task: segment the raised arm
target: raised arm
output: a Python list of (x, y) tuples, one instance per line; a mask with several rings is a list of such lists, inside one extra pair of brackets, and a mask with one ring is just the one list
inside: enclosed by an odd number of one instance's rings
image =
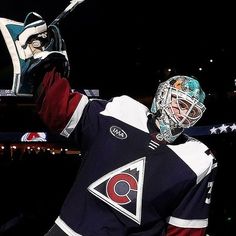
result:
[[(65, 136), (69, 136), (82, 114), (84, 108), (88, 101), (86, 96), (78, 92), (72, 92), (68, 79), (69, 75), (69, 63), (66, 50), (65, 43), (61, 35), (58, 27), (54, 25), (45, 28), (45, 23), (41, 18), (37, 19), (38, 15), (33, 12), (31, 17), (27, 16), (25, 30), (19, 35), (19, 39), (24, 38), (25, 43), (24, 47), (30, 49), (32, 54), (25, 62), (26, 67), (21, 77), (16, 93), (20, 96), (21, 94), (32, 93), (36, 102), (37, 110), (44, 123), (48, 126), (51, 131), (59, 133)], [(44, 27), (42, 28), (42, 21)]]

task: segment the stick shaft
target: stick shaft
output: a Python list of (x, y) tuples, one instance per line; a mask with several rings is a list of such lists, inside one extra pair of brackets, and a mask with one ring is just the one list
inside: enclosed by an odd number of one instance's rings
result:
[(85, 0), (71, 0), (69, 5), (53, 20), (50, 25), (55, 25), (59, 24), (60, 21), (65, 17), (72, 11), (81, 3)]

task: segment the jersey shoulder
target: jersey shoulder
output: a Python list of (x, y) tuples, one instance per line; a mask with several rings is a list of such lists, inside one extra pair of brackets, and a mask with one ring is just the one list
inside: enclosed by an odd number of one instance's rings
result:
[(213, 168), (214, 160), (215, 160), (214, 156), (206, 145), (202, 142), (195, 138), (187, 136), (187, 138), (185, 142), (175, 145), (168, 144), (167, 146), (181, 158), (195, 173), (197, 176), (197, 182), (200, 182), (205, 176), (209, 174), (214, 167)]
[(115, 118), (127, 124), (146, 132), (149, 132), (147, 126), (147, 122), (148, 118), (149, 110), (145, 105), (134, 99), (133, 98), (126, 95), (122, 95), (122, 96), (115, 97), (108, 102), (105, 108), (100, 114), (111, 117)]

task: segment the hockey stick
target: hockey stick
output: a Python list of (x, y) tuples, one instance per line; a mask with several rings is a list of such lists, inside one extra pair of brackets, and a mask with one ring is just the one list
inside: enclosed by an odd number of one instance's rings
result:
[(71, 0), (69, 5), (53, 20), (50, 25), (58, 25), (61, 20), (71, 12), (80, 4), (85, 0)]

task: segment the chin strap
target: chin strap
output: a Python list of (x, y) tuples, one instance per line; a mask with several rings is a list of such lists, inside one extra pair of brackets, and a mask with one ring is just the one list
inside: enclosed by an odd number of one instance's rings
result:
[(182, 133), (183, 132), (183, 128), (175, 127), (175, 125), (171, 119), (167, 116), (162, 116), (162, 114), (161, 110), (156, 110), (158, 111), (154, 114), (152, 113), (149, 117), (148, 127), (150, 132), (155, 135), (156, 140), (161, 143), (173, 143)]
[(169, 143), (173, 143), (181, 134), (183, 131), (183, 129), (181, 128), (172, 128), (171, 126), (171, 122), (173, 122), (169, 120), (168, 123), (162, 119), (157, 119), (157, 121), (159, 124), (160, 133), (158, 134), (157, 135), (157, 139), (162, 140), (164, 140)]

